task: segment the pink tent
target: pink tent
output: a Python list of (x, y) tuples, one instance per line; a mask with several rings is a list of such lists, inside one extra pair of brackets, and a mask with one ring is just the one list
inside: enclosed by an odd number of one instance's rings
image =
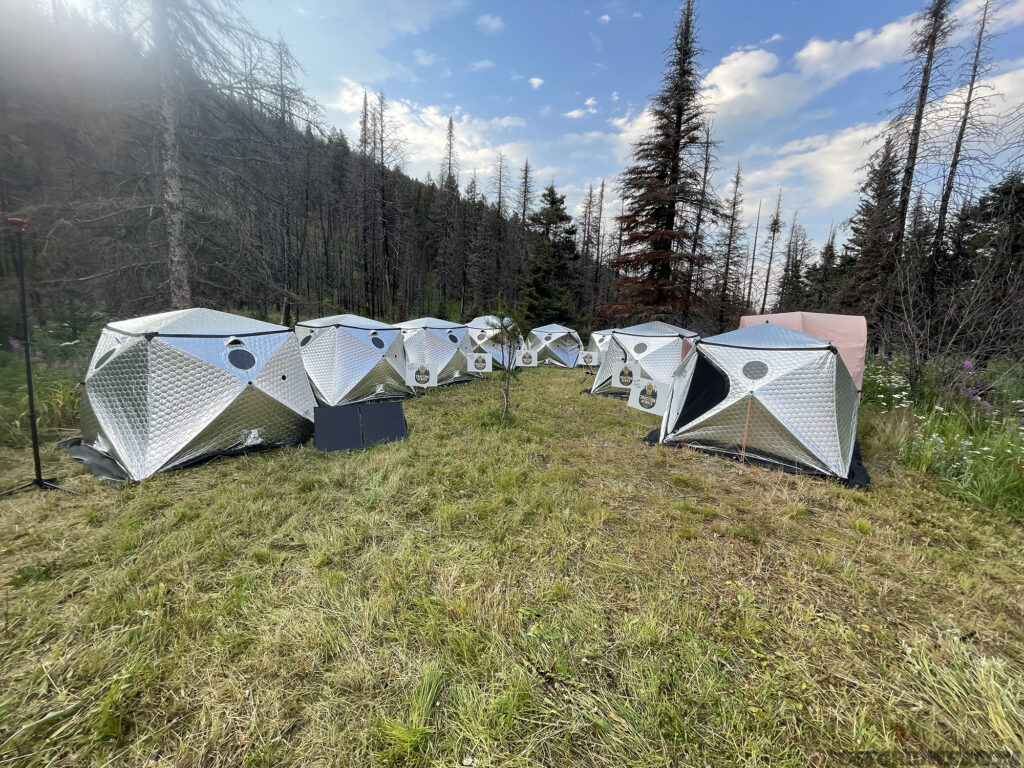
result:
[(745, 316), (740, 319), (740, 328), (767, 322), (804, 333), (827, 341), (836, 347), (858, 390), (862, 390), (867, 339), (867, 327), (865, 318), (861, 316), (805, 312), (783, 313)]

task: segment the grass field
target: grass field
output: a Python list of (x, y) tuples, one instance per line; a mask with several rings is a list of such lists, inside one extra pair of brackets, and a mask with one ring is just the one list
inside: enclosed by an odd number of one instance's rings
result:
[[(940, 481), (902, 464), (890, 414), (864, 413), (861, 444), (874, 481), (870, 494), (640, 441), (655, 422), (618, 401), (581, 395), (578, 372), (527, 369), (516, 384), (516, 418), (503, 426), (495, 415), (500, 398), (495, 381), (436, 390), (406, 403), (409, 441), (351, 454), (319, 454), (310, 445), (221, 460), (119, 489), (103, 486), (52, 448), (44, 460), (78, 496), (32, 493), (0, 501), (0, 765), (119, 766), (662, 766), (902, 764), (926, 752), (939, 761), (967, 751), (1024, 751), (1024, 534), (1009, 516), (954, 498)], [(26, 449), (2, 448), (0, 485), (11, 485), (31, 472)]]

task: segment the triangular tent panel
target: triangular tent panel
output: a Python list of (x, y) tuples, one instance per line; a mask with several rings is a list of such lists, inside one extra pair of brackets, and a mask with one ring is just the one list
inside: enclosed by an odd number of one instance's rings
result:
[(577, 363), (578, 366), (599, 366), (603, 358), (604, 353), (611, 339), (611, 336), (614, 329), (606, 329), (592, 332), (586, 346), (579, 356)]
[(526, 341), (526, 349), (534, 355), (539, 366), (545, 364), (571, 368), (575, 367), (582, 348), (582, 343), (578, 334), (575, 330), (558, 324), (551, 324), (535, 328), (528, 333)]
[(481, 375), (468, 373), (468, 364), (464, 347), (467, 329), (465, 325), (428, 317), (398, 323), (397, 327), (401, 329), (407, 360), (407, 381), (418, 387), (430, 387), (466, 381)]
[(625, 328), (613, 330), (591, 389), (592, 394), (609, 394), (627, 397), (633, 381), (640, 378), (666, 384), (670, 382), (691, 350), (698, 334), (683, 328), (659, 321), (655, 321)]
[(356, 315), (344, 314), (297, 323), (296, 330), (304, 365), (319, 401), (329, 406), (410, 396), (414, 391), (405, 383), (407, 360), (400, 328)]
[[(302, 441), (309, 436), (315, 401), (302, 365), (295, 336), (288, 328), (212, 310), (192, 309), (110, 323), (104, 329), (86, 375), (82, 414), (83, 443), (113, 458), (135, 481), (208, 455), (255, 447)], [(210, 424), (231, 421), (232, 429), (210, 432)], [(248, 405), (253, 400), (265, 403), (263, 408)], [(259, 399), (243, 394), (247, 392), (260, 393)]]

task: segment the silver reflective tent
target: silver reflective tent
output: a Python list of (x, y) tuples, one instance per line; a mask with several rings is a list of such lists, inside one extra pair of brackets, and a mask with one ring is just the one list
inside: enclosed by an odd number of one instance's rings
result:
[(352, 314), (343, 314), (298, 323), (295, 330), (304, 364), (318, 399), (329, 406), (372, 400), (410, 396), (415, 392), (406, 382), (407, 363), (401, 328)]
[(315, 402), (293, 332), (285, 327), (207, 309), (188, 309), (109, 323), (103, 330), (86, 374), (82, 413), (83, 443), (113, 458), (134, 481), (214, 454), (301, 441), (310, 435)]
[(467, 373), (467, 361), (464, 347), (467, 329), (465, 325), (435, 318), (428, 317), (406, 321), (396, 324), (401, 329), (407, 358), (407, 381), (411, 386), (430, 387), (465, 381), (480, 376)]
[(788, 328), (762, 323), (702, 340), (674, 378), (660, 432), (662, 443), (680, 444), (741, 457), (795, 471), (847, 478), (854, 451), (859, 396), (855, 385), (836, 348), (828, 342)]
[(655, 321), (613, 330), (591, 389), (592, 394), (610, 394), (628, 396), (633, 380), (638, 377), (661, 383), (669, 383), (685, 357), (689, 354), (698, 335), (692, 331), (660, 321)]
[(599, 366), (603, 358), (604, 353), (610, 341), (614, 329), (604, 329), (606, 330), (595, 331), (591, 333), (586, 346), (579, 356), (577, 363), (578, 366)]
[(583, 345), (577, 332), (567, 327), (557, 324), (549, 324), (531, 330), (527, 335), (525, 349), (533, 353), (538, 365), (545, 364), (571, 368), (575, 367)]
[[(504, 354), (500, 340), (496, 338), (499, 331), (499, 324), (509, 322), (509, 318), (499, 318), (494, 315), (478, 316), (467, 323), (466, 349), (471, 354), (487, 353), (491, 356), (493, 369), (502, 370), (505, 366)], [(521, 339), (518, 346), (522, 346)], [(515, 360), (511, 361), (514, 367)]]

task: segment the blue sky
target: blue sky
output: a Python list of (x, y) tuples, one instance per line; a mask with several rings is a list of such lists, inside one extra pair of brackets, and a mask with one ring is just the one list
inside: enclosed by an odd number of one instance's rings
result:
[[(245, 0), (243, 10), (264, 33), (283, 36), (306, 71), (302, 82), (324, 107), (327, 120), (354, 140), (363, 89), (384, 90), (407, 149), (406, 171), (418, 177), (438, 170), (448, 115), (454, 115), (464, 185), (475, 170), (485, 191), (497, 151), (502, 151), (517, 170), (527, 156), (543, 184), (552, 180), (577, 205), (588, 185), (613, 180), (628, 161), (630, 142), (644, 130), (647, 97), (660, 86), (664, 49), (669, 44), (679, 5), (665, 0), (610, 0), (606, 2), (485, 2), (475, 0)], [(705, 0), (698, 5), (707, 94), (715, 113), (721, 184), (740, 160), (747, 178), (747, 217), (753, 220), (759, 197), (768, 207), (781, 183), (788, 216), (795, 211), (818, 241), (852, 212), (860, 168), (902, 76), (901, 58), (922, 0), (753, 2), (737, 0)], [(1008, 97), (1000, 106), (1024, 103), (1024, 0), (1003, 0), (990, 77)], [(975, 12), (977, 0), (961, 0), (955, 7), (965, 20)], [(609, 188), (607, 199), (617, 211), (616, 194)]]

